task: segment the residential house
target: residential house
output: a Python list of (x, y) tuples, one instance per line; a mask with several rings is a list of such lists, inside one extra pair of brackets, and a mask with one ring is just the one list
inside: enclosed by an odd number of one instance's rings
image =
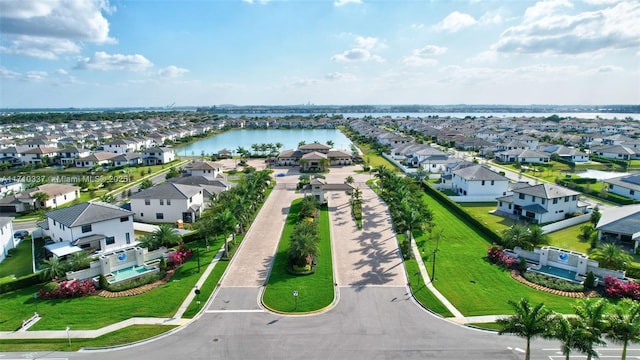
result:
[(509, 179), (502, 175), (493, 171), (487, 167), (482, 165), (474, 165), (461, 168), (452, 172), (452, 190), (461, 196), (493, 196), (497, 197), (506, 195), (509, 183)]
[(105, 143), (103, 146), (104, 151), (105, 151), (117, 154), (124, 154), (128, 152), (133, 152), (138, 150), (138, 143), (127, 139), (118, 139)]
[(589, 155), (577, 149), (568, 147), (563, 145), (551, 145), (544, 148), (543, 151), (549, 154), (555, 154), (560, 158), (567, 161), (578, 162), (587, 162), (589, 159)]
[(209, 179), (215, 179), (223, 174), (223, 164), (218, 162), (208, 161), (195, 161), (185, 166), (186, 173), (192, 176), (202, 176)]
[(0, 263), (7, 257), (9, 250), (14, 248), (19, 244), (19, 239), (13, 238), (13, 232), (14, 234), (12, 223), (13, 217), (0, 217)]
[(176, 156), (175, 152), (173, 148), (163, 147), (151, 147), (143, 150), (142, 155), (142, 160), (144, 165), (155, 165), (166, 164), (171, 162), (175, 160)]
[(221, 193), (228, 190), (235, 185), (233, 183), (229, 183), (222, 179), (211, 179), (201, 176), (184, 176), (182, 177), (172, 178), (167, 181), (178, 184), (195, 186), (199, 186), (203, 191), (203, 198), (206, 209), (207, 201), (213, 197), (215, 197)]
[(578, 198), (580, 193), (554, 184), (544, 183), (543, 184), (531, 185), (526, 184), (512, 190), (513, 194), (497, 198), (498, 202), (498, 211), (509, 214), (534, 223), (546, 223), (553, 222), (565, 219), (569, 215), (584, 211), (578, 207)]
[(58, 150), (58, 161), (61, 165), (74, 164), (76, 160), (80, 158), (89, 156), (92, 152), (88, 149), (80, 149), (74, 146), (75, 147), (71, 147), (63, 148)]
[(114, 166), (118, 167), (123, 166), (136, 166), (142, 164), (142, 156), (140, 153), (129, 152), (120, 154), (110, 159)]
[(164, 183), (159, 185), (143, 190), (131, 196), (131, 208), (134, 213), (135, 219), (143, 222), (154, 223), (174, 223), (179, 220), (188, 223), (193, 223), (199, 219), (205, 205), (205, 201), (202, 188), (198, 186), (186, 185), (175, 183)]
[(631, 148), (627, 147), (623, 145), (612, 145), (608, 146), (604, 146), (596, 147), (592, 148), (592, 154), (598, 155), (598, 156), (610, 159), (629, 160), (636, 157), (636, 152)]
[(353, 160), (351, 154), (345, 151), (332, 149), (331, 146), (319, 143), (303, 144), (296, 150), (286, 150), (280, 153), (277, 158), (277, 164), (281, 166), (290, 166), (301, 165), (304, 170), (319, 170), (323, 169), (327, 166), (334, 165), (347, 165), (351, 164)]
[[(37, 186), (18, 193), (6, 196), (0, 200), (0, 212), (20, 213), (34, 209), (47, 208), (54, 208), (73, 201), (80, 196), (79, 191), (81, 187), (63, 184), (50, 183)], [(46, 199), (40, 199), (38, 193), (42, 193), (46, 194)]]
[(8, 164), (11, 166), (17, 165), (21, 165), (22, 163), (21, 155), (18, 153), (16, 148), (14, 147), (10, 147), (6, 148), (0, 149), (0, 164)]
[(547, 163), (550, 161), (550, 157), (547, 153), (530, 150), (521, 150), (509, 150), (495, 153), (495, 159), (501, 162), (506, 163), (510, 163), (515, 162), (532, 164)]
[(96, 152), (87, 156), (76, 159), (75, 163), (76, 167), (91, 168), (95, 166), (106, 165), (110, 164), (113, 158), (117, 157), (117, 154), (106, 152)]
[(110, 204), (99, 202), (87, 202), (51, 211), (45, 214), (47, 218), (45, 233), (56, 242), (66, 242), (81, 249), (103, 252), (107, 252), (131, 245), (135, 242), (133, 223), (133, 212)]
[(1, 180), (0, 181), (0, 198), (4, 197), (8, 195), (18, 193), (24, 190), (24, 184), (23, 182), (19, 182), (12, 179), (3, 179)]
[(601, 217), (596, 226), (600, 241), (605, 242), (611, 242), (618, 243), (633, 250), (633, 254), (637, 250), (640, 244), (640, 204), (608, 208), (607, 211), (602, 212)]
[(633, 174), (607, 179), (602, 181), (607, 185), (609, 192), (623, 196), (629, 198), (636, 200), (640, 200), (640, 174)]
[(23, 165), (29, 164), (37, 166), (41, 164), (49, 158), (49, 163), (53, 163), (54, 159), (58, 153), (58, 148), (48, 147), (31, 147), (33, 148), (28, 148), (19, 152), (22, 160)]

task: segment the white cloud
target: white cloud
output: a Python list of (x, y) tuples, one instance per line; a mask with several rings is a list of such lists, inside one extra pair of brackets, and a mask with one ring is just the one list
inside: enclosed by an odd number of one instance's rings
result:
[(444, 18), (441, 22), (436, 25), (436, 29), (451, 32), (456, 32), (466, 27), (474, 25), (477, 21), (470, 15), (456, 11), (454, 11)]
[(494, 62), (498, 60), (498, 54), (497, 52), (492, 50), (487, 50), (489, 51), (484, 51), (471, 58), (468, 59), (469, 62)]
[(431, 56), (444, 54), (447, 50), (447, 48), (434, 45), (428, 45), (422, 48), (418, 49), (413, 49), (411, 55), (404, 58), (402, 63), (407, 66), (417, 67), (426, 66), (433, 66), (438, 64), (438, 60), (431, 58)]
[(384, 62), (384, 60), (380, 56), (371, 54), (368, 50), (359, 48), (355, 48), (344, 51), (343, 53), (335, 55), (331, 58), (332, 61), (339, 62), (351, 62), (360, 61), (365, 62), (369, 61)]
[(68, 71), (64, 69), (57, 69), (56, 72), (57, 74), (62, 75), (67, 75), (68, 73)]
[(151, 62), (143, 56), (138, 54), (132, 55), (113, 54), (113, 55), (102, 52), (96, 52), (92, 57), (79, 60), (74, 69), (82, 69), (106, 71), (113, 70), (143, 71), (149, 67), (154, 66)]
[(0, 46), (0, 52), (9, 54), (22, 55), (45, 59), (57, 59), (59, 54), (72, 53), (78, 53), (80, 50), (79, 44), (67, 39), (51, 38), (36, 36), (16, 35), (18, 36), (12, 36), (8, 46)]
[(0, 66), (0, 78), (8, 80), (35, 81), (41, 81), (47, 78), (48, 74), (44, 71), (29, 71), (23, 74), (24, 73), (17, 72)]
[(320, 81), (316, 79), (311, 79), (297, 78), (292, 81), (287, 85), (290, 87), (296, 87), (296, 88), (313, 86), (318, 84)]
[(610, 65), (604, 65), (599, 67), (587, 70), (585, 73), (590, 74), (605, 73), (609, 73), (623, 71), (624, 69), (618, 66)]
[(78, 53), (82, 42), (103, 44), (116, 42), (113, 38), (109, 37), (109, 22), (102, 14), (113, 11), (106, 0), (39, 0), (17, 1), (0, 1), (0, 31), (3, 43), (2, 52), (48, 59), (55, 59), (59, 54)]
[(419, 24), (411, 24), (411, 29), (415, 29), (417, 30), (422, 29), (426, 26), (425, 25), (421, 23)]
[(334, 2), (334, 6), (339, 7), (348, 4), (362, 4), (362, 0), (335, 0)]
[(615, 4), (621, 1), (622, 0), (582, 0), (586, 3), (592, 5), (606, 5)]
[[(258, 2), (262, 4), (265, 4), (271, 1), (269, 0), (258, 0)], [(254, 0), (242, 0), (242, 1), (247, 3), (249, 4), (253, 4), (254, 2)]]
[(438, 60), (431, 58), (426, 58), (418, 56), (413, 55), (405, 57), (402, 61), (402, 63), (407, 66), (415, 67), (430, 66), (434, 66), (438, 64)]
[(161, 77), (171, 78), (175, 78), (183, 75), (189, 71), (188, 69), (180, 68), (172, 65), (170, 66), (169, 66), (159, 70), (158, 73)]
[(351, 81), (356, 80), (356, 77), (352, 74), (348, 73), (332, 72), (334, 73), (329, 73), (324, 76), (324, 79), (328, 81)]
[(501, 24), (504, 20), (499, 12), (487, 12), (479, 19), (479, 23), (491, 25), (492, 24)]
[(385, 45), (379, 41), (379, 39), (374, 37), (370, 37), (356, 36), (355, 40), (356, 46), (357, 48), (361, 48), (369, 50), (371, 50), (377, 47), (378, 48), (383, 48), (387, 46)]
[(634, 48), (640, 45), (640, 28), (637, 24), (640, 14), (640, 2), (622, 2), (612, 7), (575, 14), (558, 13), (563, 10), (572, 8), (571, 4), (563, 0), (540, 2), (526, 10), (525, 15), (521, 24), (509, 28), (503, 32), (498, 42), (491, 47), (495, 50), (501, 52), (525, 53), (576, 54), (599, 52), (612, 49)]

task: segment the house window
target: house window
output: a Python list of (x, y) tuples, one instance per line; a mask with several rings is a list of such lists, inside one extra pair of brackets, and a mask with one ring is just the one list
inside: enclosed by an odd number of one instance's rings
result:
[(56, 226), (57, 225), (55, 220), (53, 220), (53, 226)]
[(544, 205), (546, 203), (546, 199), (542, 198), (541, 199), (541, 203)]
[(532, 202), (534, 202), (535, 204), (536, 198), (535, 196), (534, 196), (532, 196)]
[(519, 199), (525, 200), (523, 199), (525, 199), (525, 195), (522, 193), (519, 194)]
[(107, 237), (105, 238), (106, 244), (107, 245), (111, 245), (115, 244), (115, 237), (111, 236), (112, 237)]
[(171, 205), (171, 200), (169, 199), (166, 200), (167, 205)]
[(556, 198), (553, 199), (553, 204), (557, 204), (558, 203), (558, 199)]
[(165, 218), (164, 217), (163, 213), (156, 213), (156, 218), (157, 220), (161, 220)]
[(570, 198), (569, 196), (565, 196), (564, 201), (565, 202), (569, 202)]
[(496, 183), (495, 182), (494, 180), (491, 180), (491, 184), (492, 186)]
[(577, 200), (577, 195), (573, 195), (572, 200), (575, 201)]
[(609, 184), (609, 189), (613, 189), (614, 187), (614, 185), (613, 184)]
[(160, 205), (164, 205), (164, 200), (162, 199), (159, 200), (160, 204)]
[(190, 204), (192, 201), (193, 201), (191, 196), (189, 199)]
[(150, 205), (150, 199), (145, 199), (145, 205)]
[(67, 196), (65, 195), (63, 197), (65, 201), (67, 198)]
[(144, 217), (144, 213), (140, 213), (140, 217)]
[(481, 185), (484, 186), (485, 185), (485, 181), (483, 180), (482, 179)]
[(92, 232), (90, 231), (92, 231), (92, 227), (90, 223), (89, 225), (83, 225), (81, 229), (82, 233)]
[(630, 195), (634, 195), (635, 191), (634, 190), (630, 190)]
[(129, 219), (129, 217), (127, 216), (123, 217), (121, 217), (120, 220), (120, 222), (127, 222)]
[(126, 244), (130, 244), (131, 243), (130, 234), (128, 231), (126, 234), (125, 232), (125, 238)]

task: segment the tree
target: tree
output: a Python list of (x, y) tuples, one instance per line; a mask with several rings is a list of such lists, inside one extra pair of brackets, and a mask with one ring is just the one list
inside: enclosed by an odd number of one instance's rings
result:
[(595, 353), (594, 346), (604, 344), (602, 340), (603, 333), (606, 331), (605, 312), (607, 303), (602, 299), (595, 301), (591, 301), (586, 299), (582, 299), (574, 307), (575, 312), (578, 317), (580, 324), (586, 331), (583, 341), (584, 341), (584, 347), (583, 352), (587, 353), (587, 360), (591, 360)]
[(165, 179), (169, 180), (167, 179), (175, 178), (180, 176), (180, 172), (174, 167), (173, 167), (166, 173), (165, 178)]
[(508, 334), (513, 334), (526, 339), (525, 360), (530, 360), (530, 340), (546, 333), (548, 324), (552, 317), (552, 313), (541, 303), (533, 307), (527, 299), (522, 298), (517, 302), (510, 300), (509, 303), (515, 311), (515, 314), (509, 317), (498, 319), (497, 322), (502, 328), (498, 333), (499, 335)]
[(306, 141), (302, 140), (304, 141), (300, 141), (298, 144), (298, 148), (299, 148), (306, 144)]
[(237, 224), (237, 221), (234, 215), (227, 209), (214, 215), (213, 220), (215, 224), (215, 231), (223, 235), (224, 239), (225, 253), (225, 257), (229, 259), (229, 253), (228, 238), (234, 231)]
[(50, 258), (42, 262), (40, 275), (41, 279), (46, 280), (51, 280), (57, 277), (60, 278), (64, 277), (66, 273), (66, 265), (64, 262), (60, 261), (58, 257), (50, 257)]
[(566, 318), (560, 314), (555, 314), (549, 324), (548, 332), (545, 335), (545, 337), (559, 340), (561, 343), (561, 350), (566, 360), (569, 360), (570, 356), (572, 350), (577, 350), (584, 353), (588, 353), (597, 354), (594, 350), (589, 348), (588, 343), (589, 334), (577, 319), (573, 318)]
[(595, 227), (599, 221), (602, 215), (598, 206), (597, 206), (592, 210), (591, 214), (590, 219), (591, 224)]
[(334, 146), (334, 142), (331, 140), (329, 140), (325, 143), (329, 146), (332, 147)]
[(585, 242), (589, 241), (590, 238), (592, 234), (595, 230), (593, 225), (591, 224), (586, 224), (580, 227), (580, 233), (577, 238), (581, 241)]
[(33, 194), (33, 198), (37, 203), (38, 205), (35, 207), (45, 207), (46, 205), (46, 203), (50, 198), (48, 194), (44, 192), (40, 192), (40, 191)]
[(623, 251), (620, 247), (614, 244), (608, 243), (597, 248), (591, 252), (590, 257), (594, 260), (598, 261), (600, 266), (608, 269), (619, 270), (624, 270), (627, 263), (632, 261), (632, 257), (628, 254)]
[(111, 194), (105, 193), (100, 196), (99, 199), (101, 202), (110, 203), (114, 203), (116, 200), (115, 196)]
[(75, 271), (87, 268), (89, 267), (92, 260), (88, 253), (84, 251), (78, 251), (67, 256), (66, 262), (67, 268), (71, 271)]
[(525, 238), (528, 244), (527, 244), (530, 250), (540, 245), (549, 243), (549, 235), (545, 234), (541, 227), (537, 225), (533, 225), (528, 228), (528, 232), (526, 234)]
[(145, 234), (145, 235), (138, 239), (139, 245), (144, 248), (146, 248), (150, 251), (157, 250), (160, 246), (153, 234)]
[(509, 248), (513, 248), (519, 246), (525, 249), (529, 249), (527, 238), (528, 234), (527, 228), (523, 225), (515, 224), (502, 232), (502, 237), (505, 247)]
[(293, 232), (290, 240), (291, 244), (288, 253), (289, 258), (294, 265), (303, 266), (310, 264), (313, 258), (317, 257), (320, 251), (319, 246), (319, 238), (316, 224), (303, 221), (297, 225)]
[(623, 345), (621, 359), (624, 360), (626, 359), (627, 348), (629, 343), (636, 343), (640, 342), (640, 303), (637, 302), (630, 299), (623, 299), (614, 307), (613, 312), (607, 315), (606, 318), (608, 331), (606, 336), (613, 341)]
[(176, 244), (180, 241), (181, 237), (176, 228), (169, 224), (161, 224), (158, 228), (152, 235), (155, 239), (156, 243), (162, 246), (170, 247)]
[(350, 175), (345, 178), (345, 184), (349, 184), (349, 185), (354, 183), (354, 179), (353, 176)]
[(153, 187), (153, 183), (148, 179), (144, 179), (139, 185), (139, 191), (141, 191), (145, 189)]

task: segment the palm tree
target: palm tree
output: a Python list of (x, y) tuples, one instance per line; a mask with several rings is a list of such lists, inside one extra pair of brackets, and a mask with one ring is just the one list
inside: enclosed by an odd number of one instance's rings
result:
[(599, 221), (602, 215), (598, 206), (597, 206), (592, 210), (591, 214), (590, 219), (591, 224), (595, 227)]
[(41, 279), (46, 280), (51, 280), (56, 277), (61, 278), (66, 275), (66, 265), (64, 262), (60, 261), (58, 257), (50, 257), (50, 258), (42, 262), (40, 275)]
[(46, 203), (50, 198), (50, 197), (47, 193), (39, 191), (32, 195), (34, 200), (36, 201), (37, 205), (36, 207), (46, 207)]
[(527, 228), (522, 225), (516, 224), (502, 232), (502, 237), (505, 247), (510, 248), (514, 247), (519, 246), (525, 249), (529, 249), (528, 244), (527, 238), (528, 234)]
[(580, 233), (577, 238), (581, 241), (586, 242), (591, 238), (591, 236), (595, 230), (593, 225), (591, 224), (586, 224), (580, 227)]
[(607, 337), (613, 341), (623, 345), (621, 359), (626, 360), (627, 347), (630, 342), (635, 343), (640, 342), (640, 303), (637, 302), (630, 299), (622, 299), (614, 308), (612, 313), (606, 316), (608, 330)]
[(234, 215), (227, 209), (214, 215), (213, 219), (217, 232), (223, 235), (224, 239), (225, 253), (225, 258), (229, 258), (229, 251), (228, 238), (234, 231), (237, 225), (237, 221)]
[(152, 234), (155, 239), (156, 243), (160, 245), (160, 246), (164, 246), (169, 247), (176, 244), (180, 241), (181, 237), (176, 228), (169, 224), (161, 224), (156, 231)]
[(600, 266), (608, 269), (619, 270), (624, 270), (627, 263), (632, 261), (632, 257), (628, 254), (623, 251), (620, 247), (614, 244), (609, 243), (601, 246), (592, 251), (589, 257), (598, 262)]
[(570, 356), (572, 350), (577, 350), (586, 353), (590, 352), (595, 355), (598, 355), (594, 350), (589, 348), (587, 340), (589, 338), (589, 334), (577, 319), (573, 318), (566, 318), (561, 314), (556, 314), (554, 316), (549, 324), (549, 328), (545, 337), (559, 340), (561, 343), (561, 350), (566, 360), (569, 360)]
[(498, 333), (499, 335), (508, 334), (513, 334), (526, 339), (525, 360), (530, 360), (530, 340), (546, 333), (548, 324), (552, 317), (552, 312), (545, 307), (543, 302), (533, 307), (527, 299), (522, 298), (517, 302), (510, 300), (509, 303), (515, 310), (515, 314), (507, 318), (498, 319), (497, 322), (502, 328)]
[(597, 345), (605, 344), (602, 340), (602, 334), (606, 331), (605, 312), (607, 303), (602, 299), (595, 301), (590, 301), (582, 298), (574, 308), (575, 312), (578, 317), (580, 324), (586, 331), (584, 340), (584, 349), (587, 354), (587, 360), (591, 360), (594, 355), (596, 356), (594, 348)]
[(276, 142), (275, 145), (277, 151), (279, 152), (280, 150), (283, 146), (283, 144), (279, 142)]
[(325, 143), (329, 146), (332, 147), (334, 146), (334, 142), (331, 140), (329, 140)]
[(350, 175), (345, 178), (345, 184), (353, 184), (354, 180), (353, 176)]
[(144, 236), (139, 239), (138, 240), (139, 245), (144, 248), (146, 248), (150, 251), (157, 250), (160, 246), (160, 245), (157, 240), (153, 235), (154, 234), (145, 234)]
[(144, 179), (139, 185), (139, 189), (140, 191), (145, 189), (153, 187), (153, 183), (148, 179)]
[[(309, 261), (318, 256), (320, 252), (318, 241), (318, 236), (311, 231), (299, 230), (298, 231), (294, 230), (294, 234), (292, 234), (290, 247), (288, 253), (290, 260), (295, 264), (301, 266), (309, 264)], [(304, 226), (305, 222), (301, 222), (298, 226)]]
[(298, 144), (298, 148), (306, 144), (306, 141), (302, 140), (304, 141), (300, 141)]
[(526, 241), (528, 242), (527, 246), (532, 249), (540, 245), (549, 243), (549, 235), (545, 234), (543, 230), (540, 226), (536, 225), (531, 225), (528, 229), (528, 231), (525, 237)]
[(89, 267), (91, 262), (91, 258), (87, 252), (83, 251), (78, 251), (67, 256), (66, 263), (68, 270), (75, 271), (87, 268)]

